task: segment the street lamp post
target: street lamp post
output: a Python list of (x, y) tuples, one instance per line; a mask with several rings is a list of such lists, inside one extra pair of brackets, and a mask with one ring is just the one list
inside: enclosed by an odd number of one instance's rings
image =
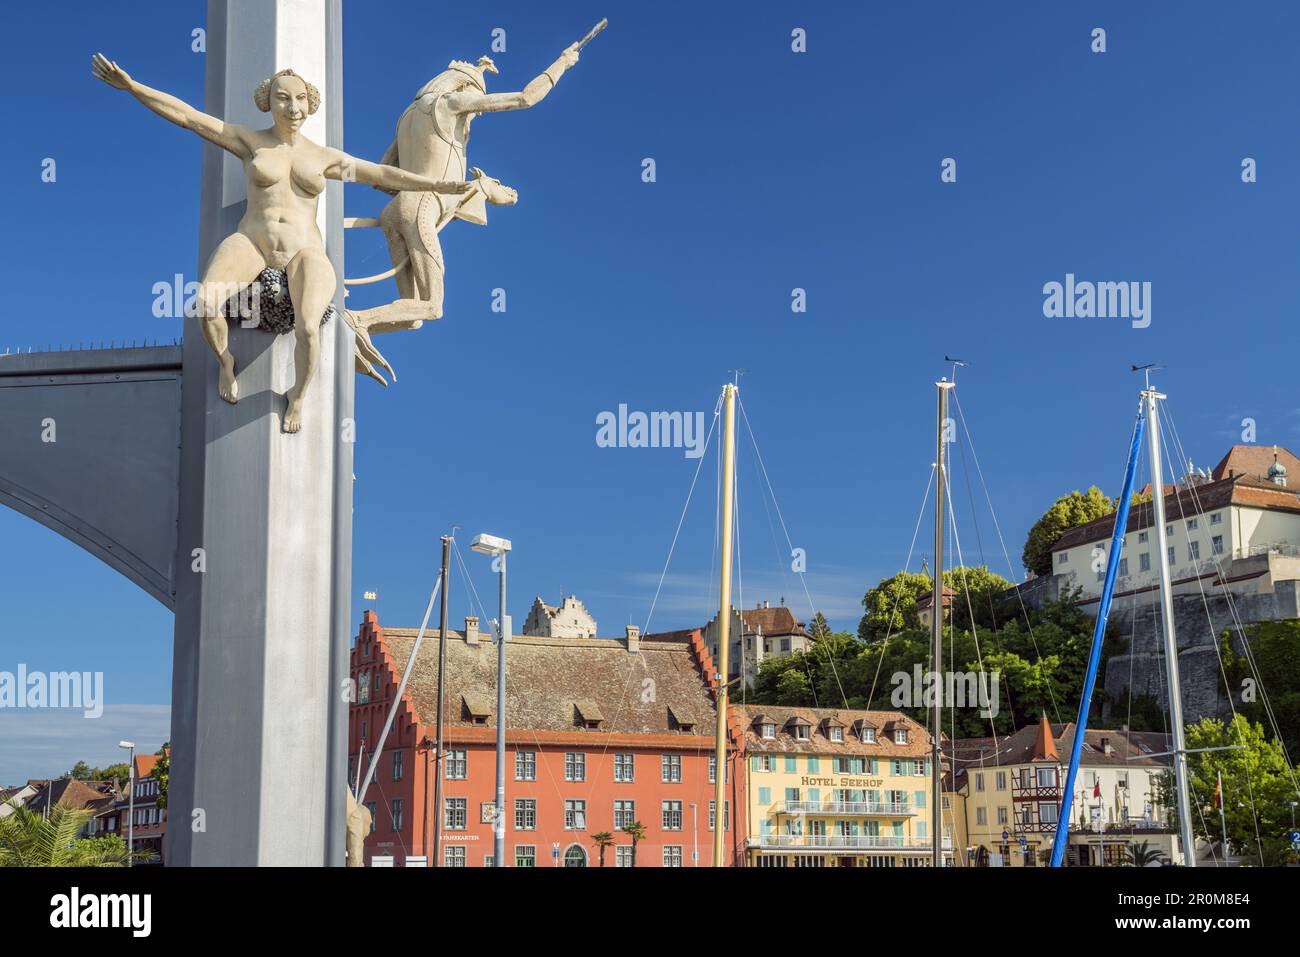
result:
[(128, 750), (129, 758), (128, 783), (128, 856), (127, 867), (133, 867), (133, 839), (135, 774), (134, 757), (134, 743), (130, 741), (119, 741), (119, 747)]
[(478, 553), (493, 556), (499, 573), (499, 614), (496, 632), (497, 644), (496, 785), (493, 819), (494, 867), (505, 867), (504, 837), (505, 803), (505, 677), (506, 645), (511, 633), (511, 623), (506, 611), (506, 555), (512, 548), (509, 540), (486, 534), (480, 534), (471, 541), (471, 549)]

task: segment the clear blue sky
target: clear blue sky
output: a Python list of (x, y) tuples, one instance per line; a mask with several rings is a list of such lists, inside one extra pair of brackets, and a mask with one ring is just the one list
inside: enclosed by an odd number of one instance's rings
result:
[[(808, 551), (808, 588), (836, 627), (854, 628), (863, 591), (902, 565), (933, 453), (933, 385), (946, 352), (969, 359), (959, 390), (1016, 569), (1026, 529), (1058, 494), (1096, 482), (1115, 494), (1137, 394), (1128, 363), (1161, 360), (1171, 409), (1196, 464), (1212, 465), (1253, 416), (1262, 442), (1300, 445), (1294, 386), (1300, 145), (1295, 105), (1300, 9), (1291, 3), (1031, 4), (820, 5), (812, 12), (785, 3), (487, 3), (476, 9), (402, 0), (374, 0), (345, 9), (346, 148), (378, 160), (409, 97), (450, 60), (488, 53), (493, 27), (508, 31), (493, 90), (519, 89), (604, 14), (612, 23), (539, 108), (477, 120), (469, 160), (521, 191), (518, 207), (492, 209), (487, 229), (456, 222), (442, 234), (449, 268), (444, 320), (380, 342), (400, 376), (389, 391), (359, 380), (353, 617), (364, 589), (378, 589), (382, 622), (416, 625), (435, 572), (438, 536), (453, 525), (512, 537), (511, 611), (520, 625), (533, 595), (579, 594), (609, 636), (643, 623), (695, 465), (678, 450), (597, 448), (596, 414), (613, 409), (710, 411), (731, 368), (747, 369), (741, 392), (794, 543)], [(89, 54), (102, 49), (140, 80), (202, 106), (204, 57), (190, 51), (190, 31), (205, 20), (202, 2), (17, 6), (6, 12), (3, 170), (5, 311), (0, 347), (179, 336), (179, 321), (151, 317), (153, 283), (196, 271), (200, 142), (90, 78)], [(113, 727), (0, 712), (0, 783), (113, 759), (116, 737), (162, 738), (169, 699), (172, 616), (133, 585), (47, 530), (5, 510), (0, 513), (0, 670), (103, 670)], [(711, 614), (715, 465), (708, 459), (652, 629), (702, 624)], [(740, 486), (745, 599), (807, 605), (769, 528), (748, 448), (742, 444)], [(1152, 325), (1143, 330), (1121, 320), (1044, 318), (1042, 285), (1071, 272), (1081, 279), (1152, 282)], [(388, 266), (379, 236), (361, 230), (348, 238), (348, 273), (377, 273)], [(362, 186), (348, 186), (348, 215), (376, 215), (384, 197)], [(486, 561), (465, 551), (482, 597), (496, 602)], [(986, 560), (1005, 575), (985, 510), (979, 512)], [(453, 621), (472, 610), (459, 577), (452, 581)], [(389, 285), (357, 293), (358, 305), (375, 305), (393, 293)], [(807, 314), (790, 312), (792, 288), (807, 289)], [(1107, 29), (1107, 53), (1090, 52), (1090, 30)], [(1242, 158), (1258, 161), (1258, 183), (1241, 183)], [(957, 159), (958, 182), (939, 182), (944, 157)], [(808, 53), (790, 51), (792, 28), (806, 28)], [(41, 183), (42, 158), (57, 159), (58, 182)], [(507, 290), (507, 313), (489, 310), (495, 287)], [(643, 158), (657, 161), (657, 183), (641, 182)]]

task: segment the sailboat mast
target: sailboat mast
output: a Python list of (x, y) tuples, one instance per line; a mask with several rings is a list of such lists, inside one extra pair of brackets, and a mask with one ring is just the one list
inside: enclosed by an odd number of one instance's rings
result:
[(1193, 839), (1180, 686), (1167, 542), (1158, 404), (1165, 396), (1148, 387), (1142, 394), (1146, 403), (1152, 485), (1154, 524), (1156, 534), (1157, 558), (1160, 577), (1161, 609), (1169, 701), (1170, 722), (1172, 726), (1174, 766), (1180, 831), (1186, 866), (1196, 867), (1196, 853)]
[(940, 678), (942, 667), (942, 638), (944, 613), (943, 590), (944, 524), (946, 477), (945, 456), (948, 394), (954, 384), (942, 378), (936, 385), (938, 396), (937, 408), (934, 555), (934, 564), (932, 594), (932, 642), (933, 702), (931, 720), (932, 745), (931, 749), (932, 867), (942, 867), (942, 768), (940, 742), (943, 682)]
[(715, 750), (715, 780), (713, 846), (713, 867), (724, 867), (725, 809), (725, 785), (727, 777), (727, 724), (731, 598), (731, 577), (734, 483), (734, 446), (736, 385), (729, 383), (723, 389), (724, 413), (721, 524), (721, 567), (717, 674), (718, 687)]

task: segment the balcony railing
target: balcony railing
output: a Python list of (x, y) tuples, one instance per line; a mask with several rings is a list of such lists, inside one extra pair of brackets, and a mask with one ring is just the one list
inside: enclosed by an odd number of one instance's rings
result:
[[(749, 842), (751, 847), (779, 849), (791, 848), (796, 849), (899, 850), (927, 851), (932, 849), (934, 843), (928, 838), (887, 835), (774, 835), (751, 838)], [(941, 843), (944, 850), (952, 850), (952, 839), (946, 835)]]
[(790, 815), (882, 816), (889, 817), (911, 816), (919, 813), (910, 802), (846, 802), (833, 801), (823, 802), (800, 801), (784, 801), (782, 807), (782, 813)]

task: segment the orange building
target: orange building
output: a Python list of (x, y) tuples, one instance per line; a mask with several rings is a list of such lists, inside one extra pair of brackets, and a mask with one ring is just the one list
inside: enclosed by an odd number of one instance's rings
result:
[[(513, 637), (507, 646), (506, 697), (505, 857), (507, 866), (633, 866), (633, 843), (622, 825), (638, 821), (646, 834), (635, 849), (635, 866), (708, 866), (713, 840), (715, 672), (698, 630), (671, 640), (643, 640), (631, 626), (625, 639)], [(434, 807), (434, 753), (439, 631), (429, 629), (401, 700), (373, 782), (363, 798), (374, 819), (366, 844), (366, 864), (423, 865), (434, 853), (435, 828), (441, 825), (440, 866), (492, 866), (495, 783), (496, 648), (469, 617), (464, 632), (447, 632), (442, 807)], [(365, 772), (414, 645), (416, 629), (382, 628), (374, 611), (367, 611), (350, 660), (358, 692), (350, 714), (349, 775), (354, 784)], [(727, 760), (726, 863), (744, 858), (744, 773), (737, 773), (744, 729), (732, 727)], [(602, 854), (592, 835), (607, 832), (613, 843)]]

